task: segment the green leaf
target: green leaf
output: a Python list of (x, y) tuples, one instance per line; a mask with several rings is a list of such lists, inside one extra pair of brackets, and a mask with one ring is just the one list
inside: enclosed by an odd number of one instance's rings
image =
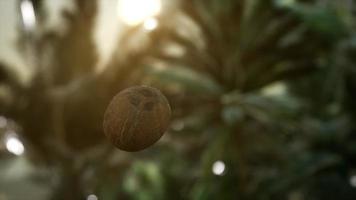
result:
[(319, 6), (312, 6), (301, 4), (294, 4), (289, 8), (293, 11), (301, 18), (310, 29), (328, 38), (333, 39), (337, 39), (346, 35), (348, 31), (347, 21), (343, 13), (336, 10), (332, 5), (328, 5), (323, 7)]
[(216, 95), (222, 93), (222, 88), (212, 79), (206, 75), (197, 72), (191, 69), (185, 67), (173, 66), (171, 67), (157, 68), (150, 66), (146, 67), (146, 72), (153, 77), (165, 83), (172, 84), (177, 84), (185, 90), (190, 92), (207, 94)]
[(238, 106), (225, 106), (222, 112), (222, 117), (225, 123), (229, 125), (233, 125), (237, 122), (242, 120), (244, 116), (244, 111)]

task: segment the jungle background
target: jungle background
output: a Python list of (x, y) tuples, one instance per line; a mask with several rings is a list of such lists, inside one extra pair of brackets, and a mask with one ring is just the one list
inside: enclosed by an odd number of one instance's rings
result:
[[(356, 2), (348, 0), (174, 0), (161, 2), (160, 12), (145, 21), (122, 22), (123, 12), (112, 18), (100, 19), (112, 6), (101, 7), (110, 0), (70, 0), (57, 13), (57, 23), (53, 23), (53, 12), (48, 5), (59, 7), (61, 1), (21, 0), (12, 1), (16, 25), (16, 33), (10, 43), (21, 59), (22, 65), (8, 57), (0, 59), (0, 200), (47, 199), (55, 200), (72, 199), (126, 199), (149, 200), (171, 199), (312, 200), (356, 200)], [(102, 121), (106, 106), (117, 92), (134, 85), (149, 85), (160, 89), (168, 97), (173, 113), (170, 127), (159, 142), (143, 151), (130, 153), (115, 149), (103, 134)], [(100, 29), (101, 23), (122, 23), (115, 29)], [(2, 0), (2, 22), (7, 21), (6, 10), (12, 9)], [(100, 45), (110, 45), (111, 51), (103, 56)], [(136, 11), (142, 12), (146, 5), (136, 0)], [(103, 40), (95, 39), (98, 28)], [(114, 39), (105, 38), (108, 33), (115, 35)]]

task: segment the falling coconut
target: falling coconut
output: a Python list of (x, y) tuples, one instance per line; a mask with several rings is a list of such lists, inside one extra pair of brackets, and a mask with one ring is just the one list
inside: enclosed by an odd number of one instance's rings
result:
[(116, 147), (122, 150), (132, 152), (142, 150), (152, 145), (160, 139), (168, 127), (171, 114), (170, 106), (165, 96), (157, 89), (146, 86), (135, 86), (126, 89), (117, 94), (110, 103), (105, 113), (103, 125), (105, 135)]

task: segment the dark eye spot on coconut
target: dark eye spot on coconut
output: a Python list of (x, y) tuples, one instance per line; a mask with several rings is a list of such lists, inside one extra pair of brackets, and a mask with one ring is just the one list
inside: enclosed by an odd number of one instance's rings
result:
[(144, 104), (144, 110), (148, 111), (152, 110), (154, 106), (154, 102), (151, 101)]
[(141, 89), (140, 92), (143, 96), (148, 97), (154, 97), (155, 95), (153, 92), (147, 89)]
[(137, 106), (141, 103), (141, 101), (140, 97), (136, 95), (131, 95), (133, 96), (129, 96), (129, 100), (132, 105)]

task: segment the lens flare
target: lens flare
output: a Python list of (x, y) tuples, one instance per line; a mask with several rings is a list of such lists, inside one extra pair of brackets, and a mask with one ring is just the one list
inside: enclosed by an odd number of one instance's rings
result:
[(91, 194), (87, 196), (87, 200), (98, 200), (98, 198), (95, 194)]
[(212, 167), (212, 172), (216, 175), (220, 176), (224, 174), (225, 170), (225, 163), (219, 160), (215, 162), (214, 163)]
[(23, 154), (25, 149), (24, 150), (24, 146), (23, 144), (18, 138), (13, 136), (8, 136), (10, 137), (6, 138), (6, 147), (8, 151), (16, 155), (18, 155), (18, 156)]

